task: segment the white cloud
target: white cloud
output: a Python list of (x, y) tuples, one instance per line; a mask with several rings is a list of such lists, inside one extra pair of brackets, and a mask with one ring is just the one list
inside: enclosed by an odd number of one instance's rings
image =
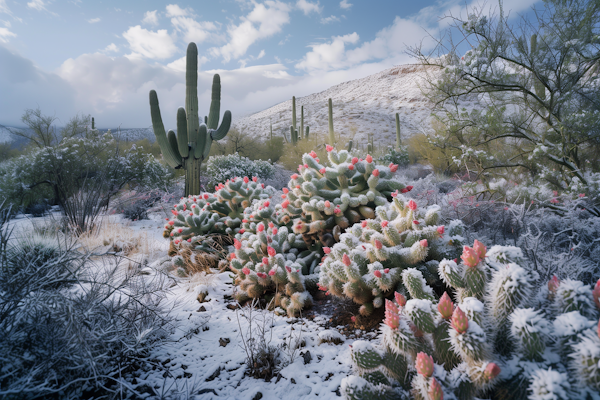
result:
[(322, 9), (318, 1), (316, 3), (312, 3), (306, 0), (298, 0), (296, 3), (296, 7), (301, 10), (302, 10), (305, 15), (307, 15), (312, 12), (320, 13)]
[[(15, 20), (19, 22), (22, 22), (22, 19), (18, 17), (15, 16), (10, 10), (7, 4), (6, 5), (6, 0), (0, 0), (0, 14), (6, 14), (13, 18)], [(7, 22), (5, 20), (5, 26)], [(8, 28), (11, 26), (7, 26)]]
[(142, 23), (152, 25), (157, 25), (158, 21), (157, 10), (153, 10), (155, 11), (149, 11), (145, 12), (144, 17), (142, 21)]
[(187, 42), (191, 42), (200, 43), (210, 38), (216, 41), (221, 40), (216, 33), (218, 28), (215, 23), (206, 21), (197, 21), (192, 18), (180, 16), (171, 18), (171, 21), (176, 31), (183, 35), (183, 39)]
[(349, 3), (348, 0), (342, 0), (340, 3), (340, 8), (344, 9), (348, 9), (352, 7), (353, 4)]
[(219, 56), (223, 58), (224, 62), (228, 62), (232, 59), (238, 59), (246, 53), (249, 47), (257, 41), (271, 36), (281, 31), (283, 26), (289, 22), (289, 18), (290, 6), (278, 0), (269, 0), (262, 4), (254, 3), (254, 9), (246, 16), (241, 18), (242, 22), (238, 25), (233, 25), (228, 28), (229, 41), (225, 46), (211, 48), (210, 51), (213, 56)]
[(98, 17), (96, 18), (95, 18), (87, 20), (88, 23), (93, 24), (101, 21), (102, 20)]
[[(186, 56), (184, 56), (180, 58), (168, 64), (167, 63), (167, 68), (169, 68), (173, 70), (181, 72), (185, 72), (186, 70)], [(208, 60), (208, 58), (204, 56), (199, 55), (198, 58), (197, 64), (199, 69), (200, 69), (201, 65), (205, 64)]]
[(9, 39), (9, 38), (14, 37), (18, 36), (17, 35), (9, 30), (8, 28), (0, 27), (0, 42), (4, 43), (8, 43)]
[(321, 23), (323, 24), (327, 24), (333, 22), (340, 22), (340, 20), (337, 16), (331, 15), (330, 17), (322, 18), (321, 19)]
[(355, 31), (354, 33), (341, 36), (336, 36), (332, 38), (331, 42), (321, 44), (311, 45), (312, 50), (306, 54), (302, 61), (296, 64), (296, 68), (303, 69), (308, 71), (317, 70), (325, 70), (343, 68), (347, 66), (346, 55), (346, 44), (355, 44), (359, 41), (359, 36)]
[(170, 4), (166, 6), (167, 14), (165, 15), (169, 18), (176, 17), (188, 16), (189, 12), (187, 9), (183, 9), (176, 4)]
[(103, 52), (118, 52), (119, 50), (118, 46), (113, 43), (112, 43), (106, 47), (101, 51)]
[(143, 28), (139, 25), (130, 28), (127, 31), (123, 33), (123, 37), (128, 41), (131, 49), (134, 53), (132, 56), (140, 55), (147, 58), (156, 59), (163, 59), (172, 57), (177, 50), (172, 37), (167, 32), (167, 30), (150, 31)]

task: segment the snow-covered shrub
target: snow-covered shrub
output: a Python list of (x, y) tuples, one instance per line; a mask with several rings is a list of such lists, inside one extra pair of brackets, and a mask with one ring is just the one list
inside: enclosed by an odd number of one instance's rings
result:
[(403, 167), (407, 166), (410, 162), (408, 150), (407, 146), (402, 146), (399, 148), (394, 148), (390, 146), (387, 151), (387, 152), (380, 156), (378, 159), (379, 162), (385, 165), (391, 164), (395, 164)]
[(246, 157), (242, 157), (238, 153), (227, 155), (210, 157), (207, 163), (207, 174), (209, 177), (208, 187), (211, 188), (219, 184), (237, 177), (256, 176), (262, 180), (271, 178), (275, 174), (275, 169), (269, 162), (261, 160), (253, 161)]
[[(501, 397), (519, 400), (530, 399), (584, 399), (600, 391), (600, 279), (593, 290), (579, 281), (554, 279), (535, 292), (531, 275), (517, 264), (523, 260), (517, 248), (495, 246), (488, 250), (476, 240), (472, 248), (465, 246), (461, 264), (445, 259), (439, 264), (438, 272), (450, 289), (439, 298), (427, 284), (419, 272), (413, 269), (403, 272), (409, 299), (399, 293), (395, 294), (396, 302), (386, 300), (385, 322), (382, 326), (381, 344), (377, 346), (359, 340), (352, 345), (352, 357), (357, 375), (342, 381), (342, 391), (347, 399), (408, 398), (410, 393), (417, 399), (451, 399), (470, 400), (483, 396)], [(448, 293), (453, 293), (454, 301)]]
[(172, 327), (171, 318), (162, 303), (167, 282), (158, 275), (152, 276), (140, 275), (123, 267), (116, 258), (107, 264), (90, 264), (89, 255), (53, 237), (25, 239), (15, 236), (10, 238), (10, 231), (6, 224), (10, 214), (2, 209), (0, 217), (0, 363), (2, 370), (0, 377), (0, 398), (57, 398), (70, 399), (110, 397), (116, 394), (138, 396), (127, 383), (133, 369), (150, 367), (147, 357), (150, 349), (164, 341)]

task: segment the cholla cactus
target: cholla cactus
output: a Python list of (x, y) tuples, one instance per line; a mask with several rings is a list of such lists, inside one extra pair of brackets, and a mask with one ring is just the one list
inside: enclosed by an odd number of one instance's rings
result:
[[(280, 224), (287, 224), (293, 220), (293, 231), (298, 234), (302, 234), (305, 241), (311, 243), (316, 240), (327, 242), (323, 237), (324, 233), (336, 238), (349, 226), (363, 219), (375, 217), (374, 210), (376, 206), (387, 204), (393, 192), (399, 190), (409, 190), (402, 184), (390, 179), (398, 166), (391, 164), (387, 167), (375, 165), (370, 154), (364, 160), (352, 157), (347, 150), (337, 151), (327, 145), (329, 165), (322, 164), (314, 151), (303, 156), (303, 164), (298, 167), (299, 173), (292, 176), (287, 188), (284, 190), (286, 198), (277, 210), (280, 214)], [(334, 244), (331, 242), (324, 245)]]
[(398, 398), (413, 398), (423, 400), (450, 398), (470, 400), (480, 396), (511, 399), (574, 399), (595, 398), (600, 388), (600, 313), (594, 302), (600, 294), (577, 281), (553, 279), (550, 285), (542, 285), (538, 296), (534, 295), (529, 274), (512, 260), (524, 258), (513, 248), (495, 246), (488, 253), (482, 243), (476, 242), (472, 248), (464, 247), (461, 264), (446, 259), (439, 264), (439, 273), (454, 292), (455, 305), (447, 292), (438, 300), (432, 298), (424, 280), (416, 275), (405, 283), (411, 298), (408, 302), (402, 294), (396, 294), (396, 303), (386, 300), (386, 317), (379, 347), (360, 341), (353, 343), (352, 355), (358, 375), (342, 381), (343, 393), (347, 399)]
[[(347, 296), (361, 306), (360, 311), (361, 315), (368, 315), (376, 308), (383, 306), (384, 298), (392, 294), (394, 290), (401, 292), (410, 285), (415, 291), (418, 285), (409, 282), (421, 282), (424, 275), (430, 284), (439, 281), (437, 269), (440, 260), (444, 257), (454, 257), (458, 255), (462, 225), (457, 221), (450, 224), (450, 229), (446, 230), (444, 226), (437, 225), (439, 207), (433, 207), (423, 213), (419, 211), (416, 202), (395, 194), (392, 204), (376, 207), (377, 218), (365, 220), (355, 225), (340, 237), (340, 242), (325, 251), (329, 253), (320, 269), (320, 285), (327, 288), (331, 294), (342, 297)], [(424, 285), (418, 297), (434, 301), (436, 297), (431, 289)]]
[(321, 256), (320, 253), (306, 249), (306, 245), (300, 236), (289, 232), (287, 227), (280, 227), (271, 222), (267, 225), (263, 222), (244, 222), (253, 228), (244, 230), (237, 234), (234, 242), (235, 252), (230, 255), (231, 260), (230, 269), (237, 274), (235, 283), (239, 288), (235, 296), (238, 301), (243, 302), (251, 298), (259, 298), (268, 295), (274, 296), (274, 307), (280, 307), (290, 316), (294, 316), (302, 309), (312, 304), (312, 298), (306, 289), (307, 280), (311, 280), (315, 287), (317, 276), (311, 274)]
[(253, 200), (270, 198), (271, 194), (256, 177), (251, 179), (247, 178), (235, 178), (217, 186), (215, 194), (207, 193), (182, 198), (180, 202), (174, 206), (172, 212), (174, 216), (167, 222), (163, 236), (171, 239), (175, 245), (179, 245), (182, 241), (194, 242), (199, 241), (207, 234), (211, 233), (232, 234), (238, 231), (242, 222), (244, 210), (252, 204)]

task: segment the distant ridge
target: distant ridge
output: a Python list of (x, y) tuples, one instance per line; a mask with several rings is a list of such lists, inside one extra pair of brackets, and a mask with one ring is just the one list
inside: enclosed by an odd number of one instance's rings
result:
[[(399, 112), (402, 136), (406, 138), (418, 132), (429, 131), (432, 105), (423, 95), (420, 88), (425, 83), (426, 69), (434, 68), (415, 64), (398, 65), (367, 77), (342, 83), (318, 93), (296, 98), (298, 121), (300, 117), (300, 106), (304, 106), (305, 124), (309, 125), (311, 134), (318, 133), (320, 138), (328, 132), (327, 100), (332, 97), (333, 105), (334, 127), (336, 134), (341, 134), (341, 141), (345, 144), (349, 139), (353, 139), (355, 144), (366, 145), (368, 133), (375, 133), (375, 146), (395, 144), (395, 113)], [(269, 125), (272, 120), (274, 135), (281, 136), (283, 129), (289, 134), (292, 116), (291, 99), (259, 112), (241, 118), (233, 123), (234, 127), (249, 135), (265, 138), (269, 135)]]

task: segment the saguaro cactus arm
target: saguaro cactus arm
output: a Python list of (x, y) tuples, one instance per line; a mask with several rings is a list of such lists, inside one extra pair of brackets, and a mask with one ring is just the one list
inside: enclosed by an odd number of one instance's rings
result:
[(159, 105), (157, 94), (155, 90), (151, 90), (149, 94), (152, 124), (155, 135), (164, 157), (167, 164), (174, 168), (180, 168), (182, 165), (181, 157), (176, 155), (168, 140), (162, 120)]

